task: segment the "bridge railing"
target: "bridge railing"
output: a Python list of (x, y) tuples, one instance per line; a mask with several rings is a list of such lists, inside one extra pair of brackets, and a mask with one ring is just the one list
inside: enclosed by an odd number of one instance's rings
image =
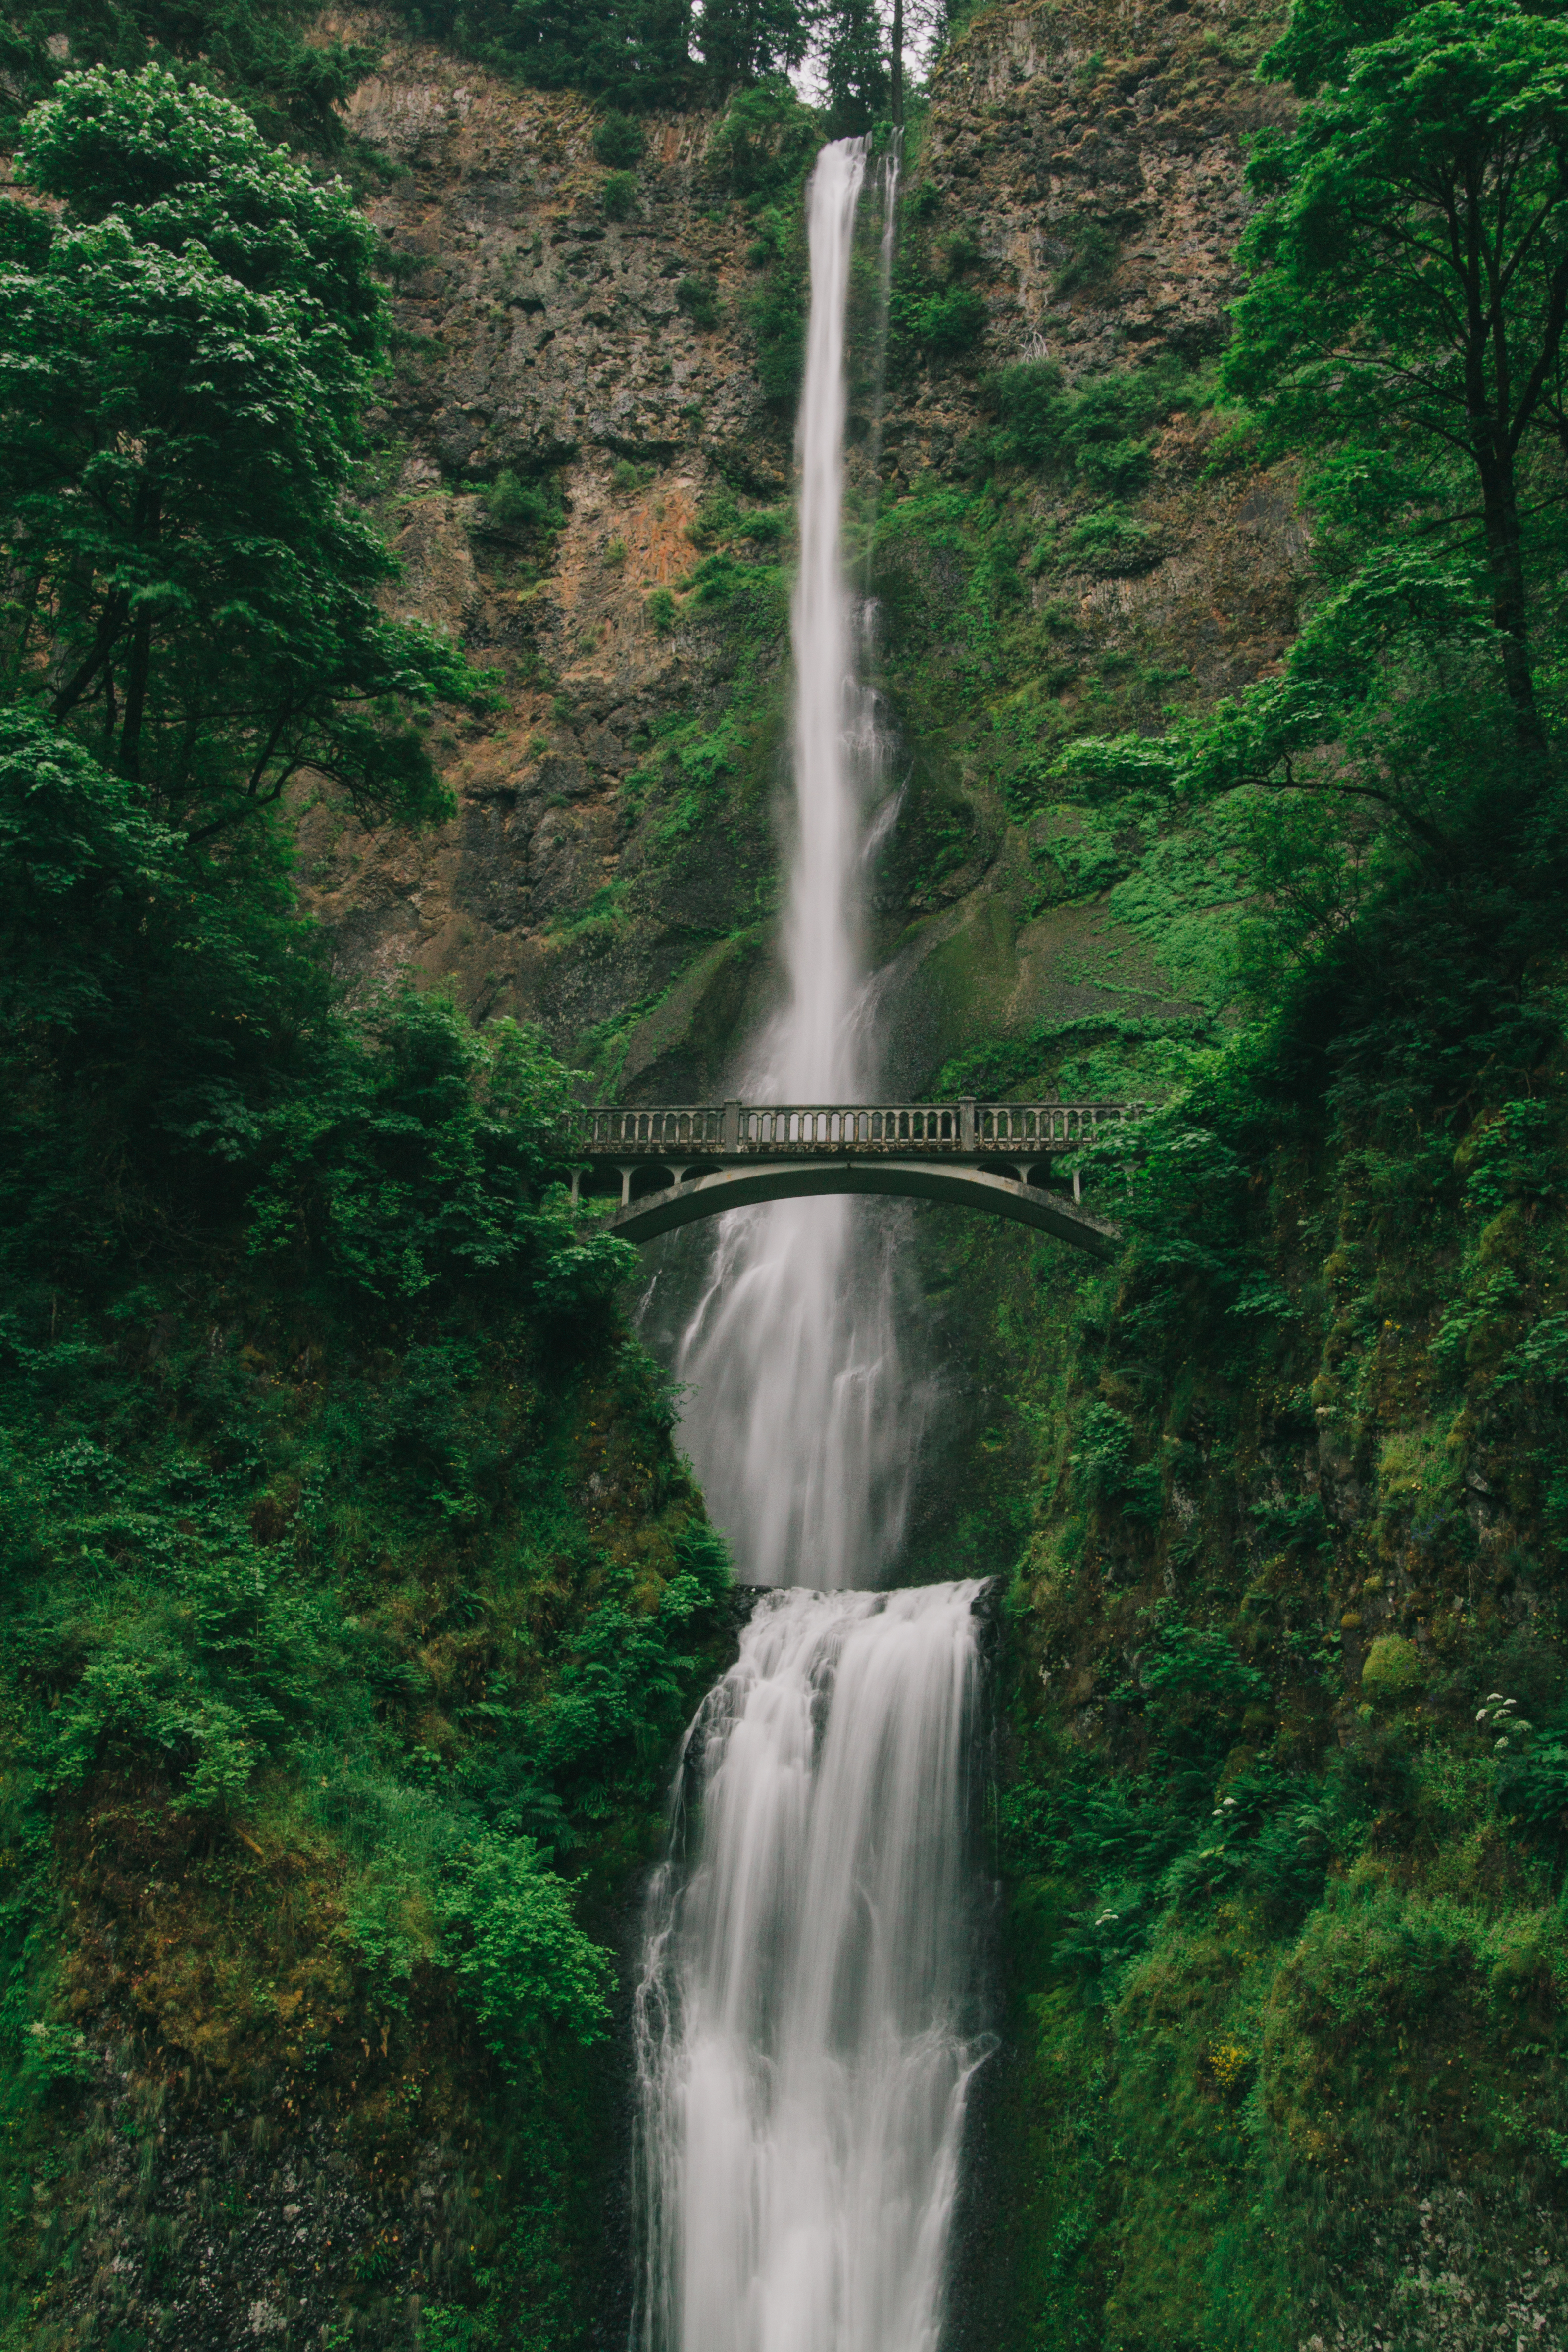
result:
[(816, 1153), (871, 1152), (900, 1157), (1042, 1155), (1082, 1150), (1107, 1128), (1146, 1110), (1147, 1105), (1121, 1103), (984, 1104), (970, 1097), (937, 1104), (818, 1105), (752, 1105), (734, 1100), (722, 1105), (597, 1108), (584, 1113), (583, 1153), (616, 1160), (705, 1155), (782, 1157)]

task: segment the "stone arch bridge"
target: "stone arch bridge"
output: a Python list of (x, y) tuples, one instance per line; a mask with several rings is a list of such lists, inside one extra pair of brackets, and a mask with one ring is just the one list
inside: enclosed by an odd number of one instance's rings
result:
[(1119, 1240), (1117, 1226), (1082, 1206), (1080, 1172), (1065, 1177), (1057, 1163), (1073, 1160), (1148, 1106), (1114, 1103), (985, 1104), (963, 1097), (942, 1103), (856, 1106), (721, 1104), (705, 1106), (595, 1108), (585, 1114), (572, 1194), (615, 1202), (606, 1229), (637, 1244), (690, 1222), (760, 1202), (830, 1193), (872, 1193), (951, 1202), (1026, 1223), (1100, 1255), (1109, 1253)]

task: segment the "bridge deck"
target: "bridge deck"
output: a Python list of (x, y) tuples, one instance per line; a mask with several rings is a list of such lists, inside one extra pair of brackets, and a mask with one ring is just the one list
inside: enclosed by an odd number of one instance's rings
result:
[(736, 1099), (721, 1105), (598, 1108), (585, 1113), (582, 1148), (585, 1158), (611, 1161), (689, 1155), (717, 1162), (735, 1159), (877, 1153), (903, 1158), (1040, 1157), (1079, 1151), (1100, 1139), (1102, 1129), (1143, 1112), (1147, 1105), (1109, 1102), (994, 1104), (961, 1097), (932, 1104), (813, 1105), (748, 1104)]

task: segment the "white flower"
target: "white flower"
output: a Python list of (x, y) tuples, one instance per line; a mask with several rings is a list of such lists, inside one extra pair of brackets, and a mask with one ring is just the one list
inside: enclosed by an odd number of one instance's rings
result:
[(1506, 1737), (1498, 1739), (1494, 1744), (1494, 1752), (1507, 1749), (1510, 1743)]
[(1476, 1718), (1478, 1723), (1485, 1722), (1488, 1718), (1488, 1709), (1484, 1707), (1479, 1710)]

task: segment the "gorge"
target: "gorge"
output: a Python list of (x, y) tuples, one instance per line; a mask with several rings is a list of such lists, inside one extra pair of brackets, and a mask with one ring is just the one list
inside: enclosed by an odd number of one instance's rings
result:
[[(1455, 2352), (1568, 2340), (1563, 2103), (1568, 1713), (1561, 497), (1568, 28), (1502, 0), (1371, 12), (1065, 0), (945, 14), (895, 103), (891, 27), (838, 0), (819, 23), (647, 8), (351, 14), (37, 3), (5, 32), (0, 266), (0, 2347), (587, 2352)], [(784, 1105), (978, 1120), (973, 1171), (1058, 1217), (973, 1214), (954, 1193), (763, 1200), (626, 1244), (605, 1205), (653, 1197), (653, 1153), (601, 1186), (573, 1153), (585, 1108)], [(1491, 313), (1456, 257), (1494, 256)]]

